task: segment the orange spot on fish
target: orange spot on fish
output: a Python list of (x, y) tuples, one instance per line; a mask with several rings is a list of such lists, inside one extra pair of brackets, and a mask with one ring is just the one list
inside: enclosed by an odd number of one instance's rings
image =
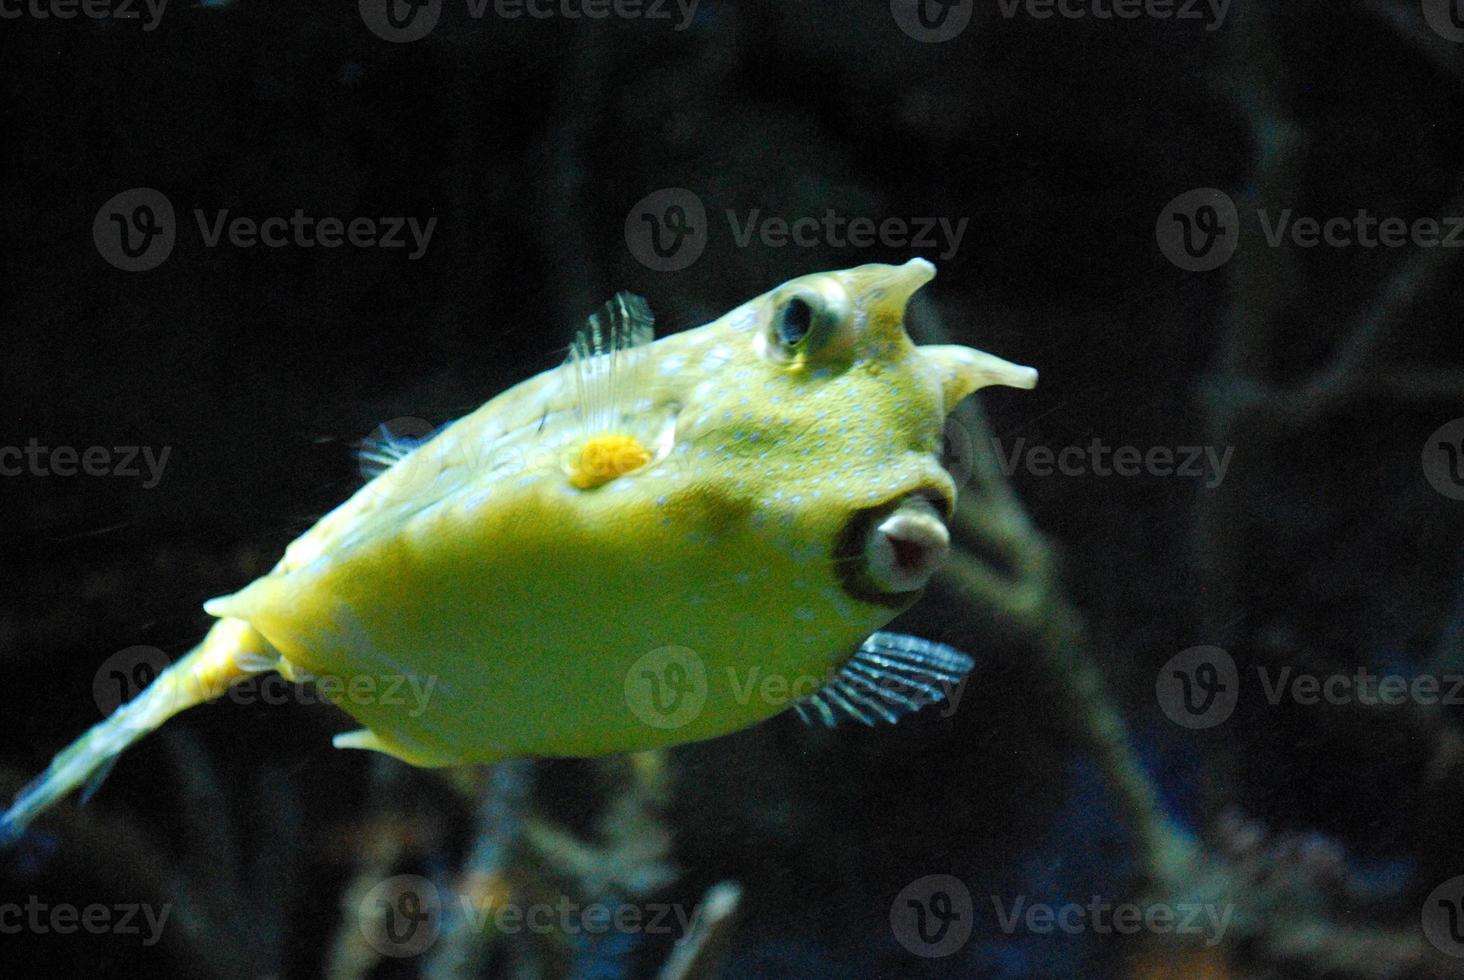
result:
[(652, 452), (633, 436), (609, 434), (592, 438), (585, 443), (571, 468), (570, 481), (578, 489), (591, 489), (645, 465), (653, 458)]

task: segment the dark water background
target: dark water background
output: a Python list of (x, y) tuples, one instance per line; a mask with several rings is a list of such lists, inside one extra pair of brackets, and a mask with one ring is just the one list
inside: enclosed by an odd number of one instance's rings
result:
[[(1071, 611), (1077, 634), (1034, 628), (1061, 617), (971, 606), (944, 582), (900, 624), (967, 648), (979, 664), (959, 711), (924, 713), (895, 729), (810, 732), (786, 716), (739, 735), (667, 753), (651, 777), (622, 762), (559, 762), (456, 782), (329, 747), (347, 719), (328, 708), (225, 703), (197, 709), (131, 751), (85, 810), (69, 801), (0, 865), (0, 928), (7, 905), (170, 907), (159, 943), (135, 934), (0, 929), (0, 975), (21, 977), (656, 976), (680, 929), (518, 935), (450, 957), (447, 937), (419, 957), (357, 957), (362, 888), (399, 873), (524, 901), (696, 906), (715, 882), (737, 882), (742, 900), (704, 977), (1441, 977), (1461, 975), (1464, 938), (1422, 929), (1464, 891), (1461, 835), (1464, 741), (1458, 706), (1266, 695), (1279, 673), (1451, 678), (1464, 673), (1463, 471), (1452, 469), (1464, 413), (1459, 250), (1442, 244), (1361, 245), (1355, 217), (1464, 218), (1464, 16), (1445, 3), (1245, 3), (1169, 17), (1099, 18), (964, 0), (928, 33), (907, 4), (700, 0), (693, 17), (505, 17), (449, 0), (424, 38), (391, 42), (355, 4), (170, 3), (159, 18), (53, 18), (4, 0), (0, 55), (4, 89), (0, 445), (167, 449), (160, 477), (16, 474), (0, 478), (6, 586), (0, 593), (0, 787), (8, 794), (98, 717), (93, 678), (107, 657), (140, 645), (180, 654), (207, 626), (199, 604), (264, 572), (287, 543), (360, 483), (352, 447), (384, 420), (456, 418), (511, 382), (556, 364), (581, 318), (620, 288), (647, 295), (663, 330), (686, 329), (803, 272), (925, 255), (940, 270), (910, 324), (1041, 368), (1036, 392), (987, 392), (974, 450), (990, 461), (1021, 447), (1208, 447), (1230, 459), (1224, 476), (1050, 472), (1024, 454), (1009, 480), (1053, 563), (1053, 609)], [(207, 246), (193, 214), (436, 219), (427, 249)], [(1223, 941), (1161, 929), (1001, 927), (997, 908), (1091, 902), (1231, 910)], [(760, 216), (964, 221), (960, 241), (782, 244), (736, 236), (754, 208)], [(111, 198), (155, 188), (177, 212), (173, 251), (144, 271), (123, 271), (93, 221)], [(1157, 689), (1173, 656), (1215, 646), (1238, 673), (1229, 714), (1210, 728), (1177, 725)], [(654, 269), (633, 229), (649, 194), (681, 187), (705, 208), (700, 255), (676, 272)], [(917, 956), (893, 911), (930, 875), (955, 875), (970, 898), (945, 890), (972, 933), (948, 956)], [(1093, 703), (1123, 718), (1117, 739), (1160, 795), (1140, 820), (1114, 780), (1141, 775), (1094, 750)], [(1266, 241), (1287, 209), (1290, 217), (1347, 218), (1348, 245)], [(1200, 859), (1174, 863), (1133, 832), (1147, 818), (1197, 843)], [(1095, 663), (1104, 691), (1081, 703), (1071, 689)], [(519, 809), (507, 822), (481, 811), (506, 798)], [(484, 856), (485, 827), (505, 838)]]

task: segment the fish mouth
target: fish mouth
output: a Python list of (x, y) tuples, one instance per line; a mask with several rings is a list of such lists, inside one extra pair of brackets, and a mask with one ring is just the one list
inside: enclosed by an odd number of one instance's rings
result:
[(950, 551), (950, 536), (943, 516), (950, 512), (949, 499), (936, 488), (923, 488), (851, 515), (837, 539), (833, 556), (844, 589), (852, 597), (874, 605), (901, 608), (915, 601)]

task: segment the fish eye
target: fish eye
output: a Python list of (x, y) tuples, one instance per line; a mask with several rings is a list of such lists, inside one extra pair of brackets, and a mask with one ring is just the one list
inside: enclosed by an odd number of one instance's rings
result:
[(780, 342), (785, 350), (791, 353), (801, 344), (811, 329), (814, 317), (813, 307), (803, 297), (793, 297), (784, 304), (777, 317), (777, 329)]
[(842, 286), (832, 279), (825, 278), (798, 284), (775, 306), (763, 337), (764, 349), (778, 359), (787, 362), (810, 360), (826, 361), (852, 348), (853, 332), (849, 299)]

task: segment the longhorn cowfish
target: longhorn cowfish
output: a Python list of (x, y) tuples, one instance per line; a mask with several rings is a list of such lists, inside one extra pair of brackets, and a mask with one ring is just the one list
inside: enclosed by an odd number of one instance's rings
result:
[[(587, 323), (562, 366), (526, 380), (419, 443), (385, 438), (366, 446), (363, 457), (379, 470), (366, 485), (294, 541), (268, 575), (203, 607), (218, 620), (199, 645), (59, 755), (0, 820), (0, 839), (13, 838), (37, 815), (74, 788), (96, 785), (122, 750), (177, 712), (225, 693), (231, 684), (274, 670), (290, 681), (312, 681), (363, 727), (334, 738), (338, 747), (378, 750), (422, 767), (491, 762), (518, 757), (585, 757), (679, 744), (730, 733), (792, 707), (809, 720), (890, 720), (940, 698), (971, 669), (970, 657), (943, 644), (880, 630), (917, 599), (949, 548), (947, 527), (957, 487), (941, 461), (943, 426), (957, 402), (984, 385), (1034, 386), (1037, 372), (965, 346), (913, 344), (903, 326), (908, 300), (935, 272), (930, 262), (915, 258), (902, 266), (872, 265), (794, 279), (701, 327), (653, 341), (651, 312), (642, 299), (621, 293)], [(424, 699), (387, 698), (407, 680)]]

